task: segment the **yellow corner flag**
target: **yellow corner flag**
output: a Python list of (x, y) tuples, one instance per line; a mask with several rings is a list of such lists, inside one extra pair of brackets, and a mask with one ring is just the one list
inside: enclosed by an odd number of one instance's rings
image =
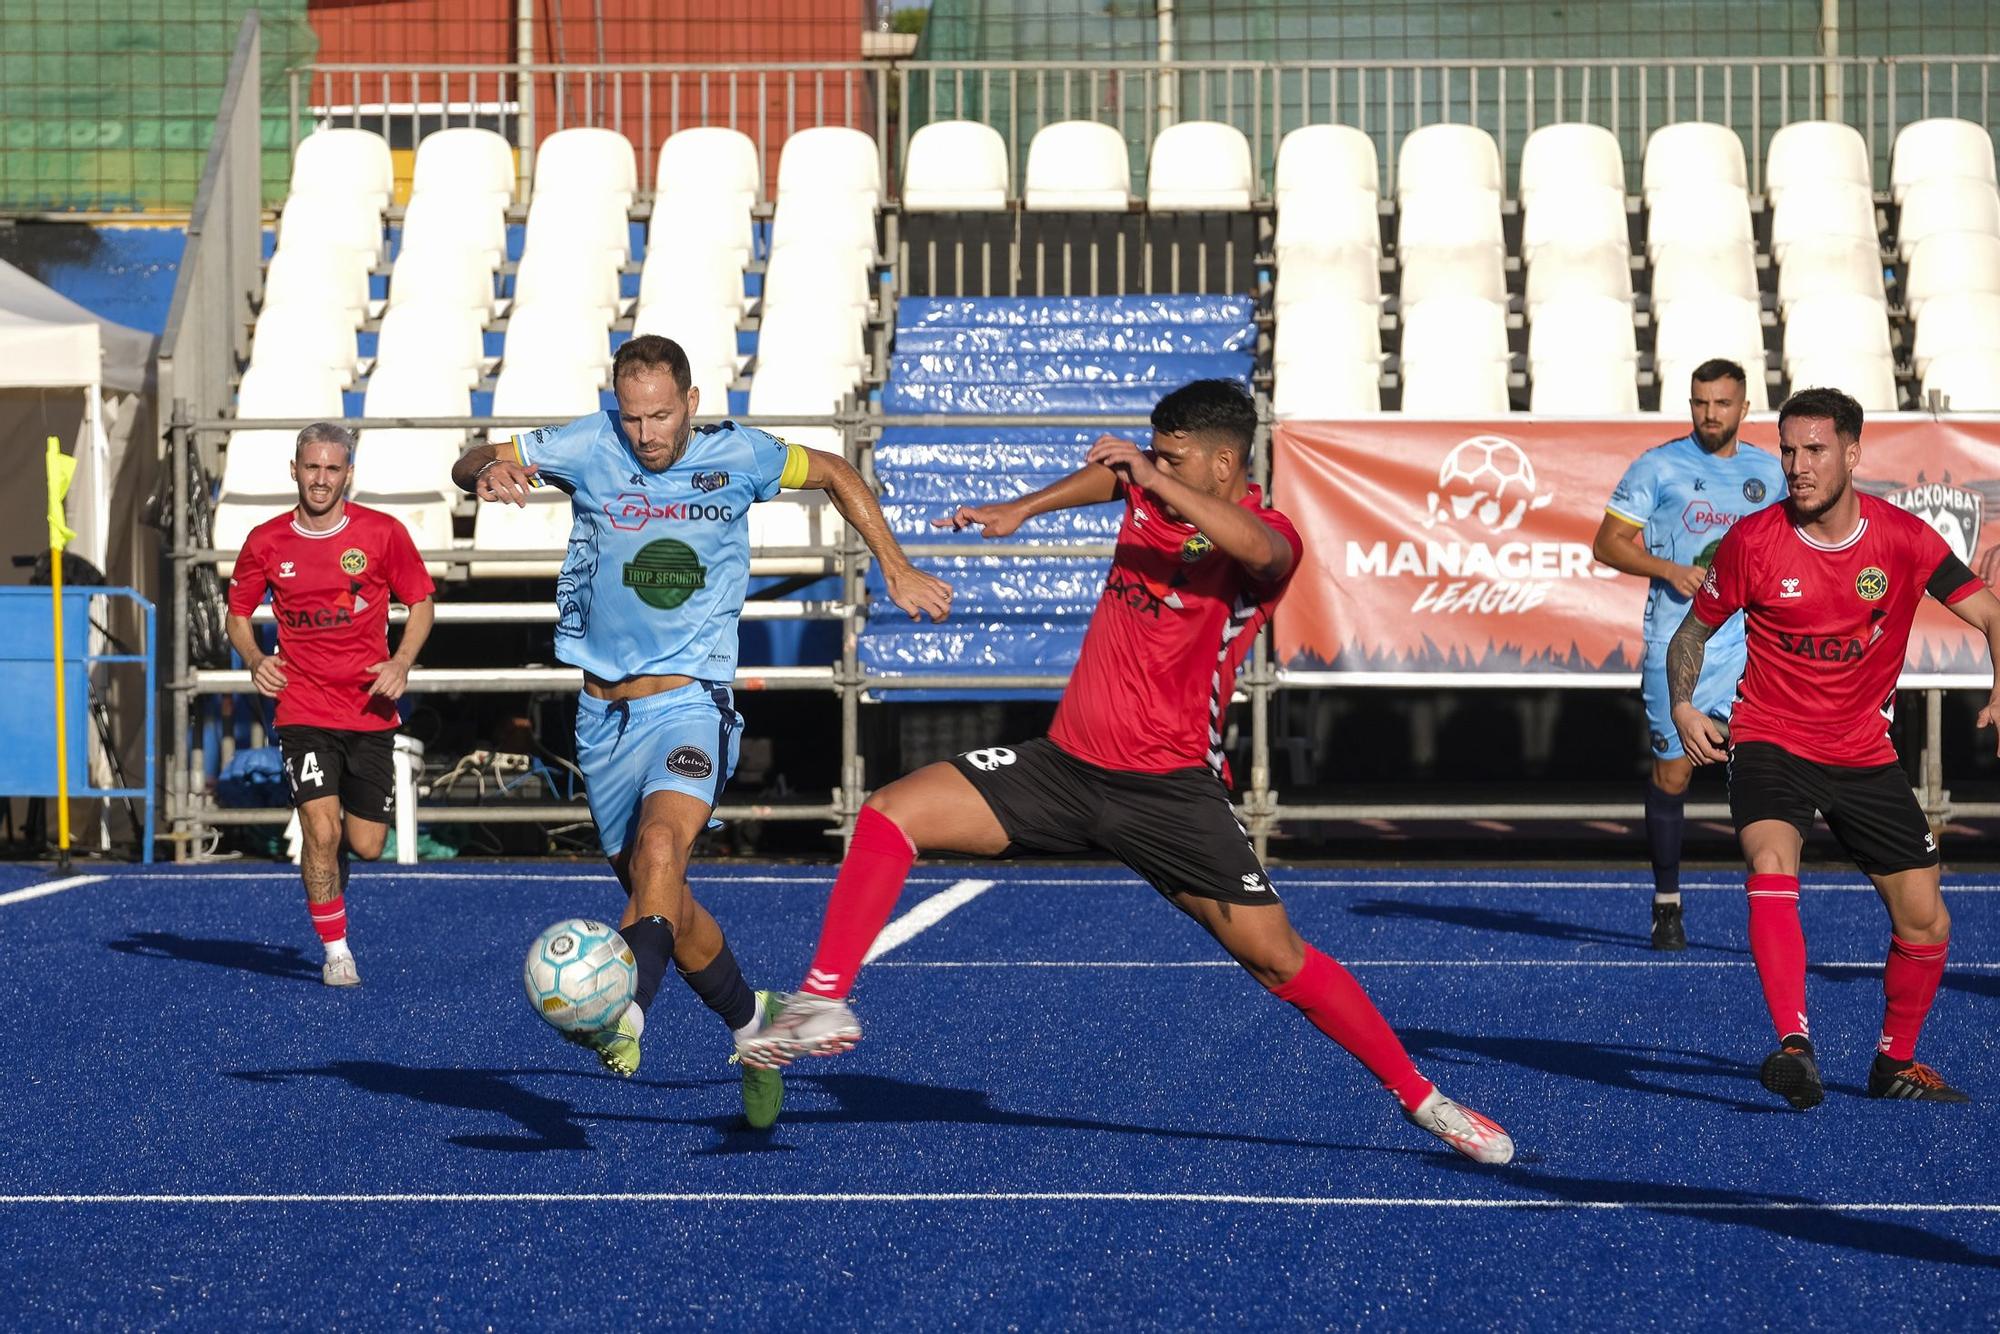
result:
[(47, 439), (46, 466), (48, 505), (49, 546), (56, 553), (61, 553), (77, 534), (67, 526), (64, 501), (72, 481), (76, 465), (75, 458), (62, 454), (57, 437), (51, 436)]

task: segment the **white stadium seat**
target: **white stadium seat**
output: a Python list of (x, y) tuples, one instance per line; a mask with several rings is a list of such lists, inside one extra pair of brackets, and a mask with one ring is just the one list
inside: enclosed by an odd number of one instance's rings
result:
[(1346, 125), (1308, 125), (1287, 133), (1279, 143), (1276, 162), (1274, 192), (1281, 202), (1291, 190), (1310, 192), (1327, 189), (1351, 189), (1373, 196), (1379, 193), (1380, 172), (1374, 141), (1364, 132)]
[[(1660, 387), (1660, 402), (1659, 411), (1686, 419), (1689, 410), (1692, 374), (1696, 367), (1713, 355), (1730, 356), (1726, 351), (1675, 361), (1659, 361), (1655, 374), (1656, 382)], [(1751, 411), (1768, 411), (1771, 407), (1766, 380), (1766, 363), (1761, 354), (1754, 357), (1729, 357), (1744, 367), (1747, 377), (1746, 394)]]
[(1246, 211), (1257, 188), (1248, 138), (1232, 125), (1209, 121), (1184, 121), (1161, 130), (1154, 139), (1149, 160), (1147, 205), (1154, 211)]
[(1753, 235), (1747, 195), (1724, 184), (1698, 188), (1666, 190), (1648, 195), (1647, 254), (1655, 263), (1666, 249), (1683, 246), (1707, 250), (1752, 243)]
[(1934, 297), (1957, 292), (2000, 292), (2000, 237), (1979, 233), (1952, 232), (1932, 235), (1914, 248), (1904, 275), (1903, 302), (1912, 318), (1920, 318), (1925, 304)]
[(1849, 292), (1823, 294), (1798, 300), (1785, 315), (1783, 353), (1788, 374), (1795, 361), (1839, 356), (1864, 355), (1888, 360), (1892, 353), (1886, 307), (1878, 298)]
[(534, 190), (537, 198), (545, 192), (575, 197), (596, 197), (614, 199), (620, 212), (628, 212), (638, 188), (636, 159), (632, 143), (620, 132), (602, 128), (569, 128), (547, 136), (537, 149), (534, 165)]
[(500, 197), (494, 194), (433, 192), (412, 197), (401, 224), (401, 246), (424, 251), (452, 249), (464, 249), (480, 255), (489, 272), (497, 271), (507, 257), (506, 218)]
[(517, 191), (517, 174), (514, 151), (508, 140), (491, 130), (469, 127), (454, 127), (434, 131), (419, 140), (414, 163), (412, 189), (413, 196), (435, 190), (462, 194), (477, 193), (496, 194), (511, 202)]
[(379, 134), (356, 128), (337, 127), (317, 130), (300, 141), (294, 152), (290, 186), (290, 194), (337, 195), (367, 202), (377, 215), (385, 210), (394, 190), (394, 166), (388, 143)]
[(1608, 296), (1570, 298), (1545, 304), (1537, 312), (1529, 331), (1528, 356), (1530, 363), (1571, 360), (1586, 361), (1630, 361), (1636, 364), (1638, 354), (1631, 305)]
[(369, 302), (368, 269), (359, 253), (338, 248), (316, 254), (303, 248), (274, 253), (265, 274), (263, 300), (265, 304), (324, 309), (329, 319), (344, 320), (351, 332), (360, 328), (366, 316)]
[(220, 503), (256, 503), (276, 510), (297, 502), (297, 487), (290, 468), (296, 453), (297, 431), (272, 429), (249, 429), (230, 432), (223, 458), (223, 474), (217, 490)]
[(742, 193), (759, 200), (763, 193), (763, 164), (754, 141), (742, 132), (722, 126), (704, 126), (676, 131), (662, 144), (658, 154), (654, 190), (657, 198)]
[(858, 252), (837, 252), (832, 257), (802, 246), (773, 252), (765, 274), (762, 307), (767, 311), (783, 305), (804, 303), (850, 306), (865, 312), (870, 300), (870, 271), (862, 262)]
[(1423, 247), (1503, 246), (1500, 194), (1494, 190), (1440, 188), (1407, 192), (1399, 197), (1397, 243), (1399, 251)]
[[(518, 364), (503, 366), (496, 380), (491, 411), (496, 418), (532, 418), (538, 423), (569, 421), (600, 409), (600, 399), (596, 376), (588, 369), (572, 366), (545, 367), (525, 360)], [(490, 427), (489, 440), (508, 441), (524, 427)]]
[(1891, 153), (1891, 192), (1895, 203), (1903, 203), (1909, 190), (1918, 183), (1941, 178), (1968, 178), (1992, 183), (1996, 180), (1993, 139), (1987, 129), (1976, 122), (1947, 118), (1932, 118), (1909, 123), (1897, 133)]
[(1416, 129), (1404, 137), (1398, 153), (1396, 193), (1399, 199), (1413, 193), (1435, 190), (1457, 191), (1478, 190), (1493, 192), (1497, 196), (1504, 188), (1498, 147), (1491, 135), (1477, 127), (1454, 124), (1435, 124)]
[[(1922, 380), (1922, 388), (1926, 401), (1933, 392), (1946, 396), (1951, 411), (2000, 411), (2000, 348), (1975, 348), (1962, 352), (1944, 353), (1931, 360)], [(1917, 406), (1921, 409), (1927, 405), (1921, 401)]]
[(606, 383), (612, 360), (609, 338), (594, 309), (566, 303), (549, 305), (522, 303), (511, 308), (503, 349), (503, 366), (524, 362), (550, 368), (567, 367), (591, 373), (599, 385)]
[(250, 366), (331, 374), (343, 388), (353, 383), (358, 364), (358, 348), (354, 332), (343, 319), (330, 318), (324, 308), (317, 306), (294, 307), (267, 304), (258, 317), (253, 333)]
[[(853, 387), (839, 367), (823, 365), (761, 366), (751, 380), (748, 405), (750, 417), (783, 416), (819, 416), (833, 414)], [(795, 426), (782, 428), (783, 437), (794, 444), (843, 455), (842, 437), (838, 427)]]
[(1360, 300), (1325, 299), (1281, 308), (1275, 329), (1273, 347), (1273, 366), (1308, 375), (1316, 365), (1362, 362), (1378, 366), (1382, 359), (1379, 308), (1373, 303)]
[(1763, 184), (1765, 194), (1775, 202), (1795, 186), (1810, 186), (1845, 181), (1872, 191), (1873, 174), (1868, 147), (1860, 132), (1844, 123), (1823, 121), (1797, 121), (1779, 128), (1769, 140)]
[(795, 575), (825, 573), (827, 561), (819, 556), (795, 557), (759, 556), (762, 549), (812, 547), (837, 550), (845, 538), (844, 523), (822, 492), (790, 492), (770, 501), (753, 504), (748, 511), (748, 527), (752, 553), (751, 570), (754, 575)]
[(1799, 183), (1784, 193), (1772, 209), (1770, 248), (1773, 258), (1782, 266), (1793, 243), (1823, 237), (1842, 237), (1879, 244), (1879, 234), (1872, 193), (1865, 187), (1845, 180), (1815, 184)]
[(846, 307), (805, 304), (778, 308), (767, 313), (760, 326), (757, 344), (758, 374), (773, 366), (817, 366), (838, 370), (847, 385), (859, 385), (867, 359), (859, 311)]
[(910, 139), (902, 179), (902, 207), (909, 212), (950, 211), (1001, 211), (1006, 208), (1010, 189), (1010, 172), (1006, 144), (997, 130), (975, 121), (939, 121), (921, 126)]
[(1473, 417), (1503, 415), (1509, 411), (1508, 368), (1505, 362), (1485, 361), (1456, 365), (1443, 361), (1433, 361), (1406, 368), (1402, 376), (1401, 412), (1408, 416), (1447, 417)]
[(878, 252), (877, 216), (867, 201), (858, 196), (822, 197), (791, 194), (781, 196), (774, 210), (771, 238), (772, 253), (792, 247), (816, 251), (849, 250), (860, 252), (864, 260)]
[(381, 260), (386, 239), (380, 215), (364, 201), (342, 196), (292, 195), (284, 204), (278, 225), (277, 251), (322, 251), (329, 248), (345, 249), (362, 255), (370, 268)]
[(637, 305), (640, 310), (656, 307), (691, 310), (707, 307), (734, 328), (748, 304), (741, 272), (730, 266), (686, 263), (670, 258), (655, 259), (649, 252), (648, 262), (642, 273)]
[(1655, 308), (1655, 354), (1657, 361), (1695, 364), (1714, 357), (1725, 357), (1747, 364), (1750, 358), (1762, 359), (1764, 343), (1758, 302), (1738, 297), (1709, 295), (1682, 297)]
[(493, 275), (477, 252), (460, 248), (421, 251), (407, 246), (398, 255), (389, 281), (388, 309), (409, 303), (452, 305), (474, 311), (484, 320), (491, 317), (498, 305)]
[(646, 261), (649, 269), (659, 260), (670, 260), (675, 263), (704, 266), (722, 264), (732, 267), (738, 276), (746, 269), (754, 253), (750, 196), (742, 195), (725, 200), (721, 207), (674, 209), (656, 208), (649, 223)]
[(1530, 363), (1530, 412), (1553, 415), (1593, 416), (1628, 414), (1639, 412), (1636, 362), (1614, 359), (1569, 359)]
[(1288, 253), (1277, 267), (1274, 303), (1280, 313), (1295, 306), (1329, 300), (1360, 300), (1379, 307), (1381, 299), (1377, 254), (1371, 250), (1357, 247), (1345, 250), (1300, 250)]
[(1024, 204), (1028, 211), (1126, 211), (1131, 205), (1129, 152), (1124, 135), (1113, 126), (1087, 121), (1066, 121), (1045, 126), (1031, 139), (1024, 179)]
[(1932, 361), (1941, 356), (1979, 350), (2000, 349), (2000, 295), (1983, 292), (1958, 292), (1935, 296), (1925, 306), (1922, 316), (1917, 320), (1911, 361), (1919, 377), (1927, 376)]
[[(357, 502), (383, 511), (402, 523), (420, 550), (440, 550), (452, 546), (451, 512), (457, 490), (449, 475), (463, 445), (463, 431), (438, 428), (364, 428), (358, 436), (352, 494)], [(470, 416), (470, 390), (447, 385), (432, 375), (383, 372), (370, 377), (364, 401), (364, 417)], [(446, 566), (440, 561), (427, 563), (434, 578), (442, 575)]]
[(1380, 370), (1377, 362), (1328, 360), (1288, 368), (1276, 376), (1272, 397), (1273, 416), (1279, 419), (1330, 420), (1379, 415), (1383, 411), (1379, 386)]
[(1788, 359), (1786, 373), (1792, 392), (1811, 387), (1834, 387), (1850, 395), (1868, 412), (1891, 412), (1899, 409), (1899, 399), (1892, 360), (1886, 355), (1876, 356), (1853, 352), (1844, 354), (1827, 354)]
[(1992, 182), (1964, 177), (1942, 177), (1914, 183), (1902, 199), (1896, 238), (1900, 257), (1907, 261), (1920, 243), (1929, 237), (1950, 232), (1968, 232), (2000, 236), (2000, 196)]
[(1551, 245), (1540, 250), (1528, 270), (1525, 282), (1525, 305), (1530, 322), (1536, 310), (1550, 301), (1579, 296), (1608, 296), (1631, 304), (1634, 294), (1629, 254), (1622, 246), (1606, 245), (1579, 248)]
[[(573, 530), (575, 519), (571, 495), (557, 488), (547, 487), (531, 491), (524, 505), (481, 503), (475, 512), (473, 544), (474, 552), (546, 551), (564, 553)], [(546, 579), (560, 574), (562, 554), (546, 561), (471, 561), (468, 572), (474, 578)]]
[(1753, 245), (1745, 239), (1712, 247), (1679, 245), (1667, 248), (1653, 258), (1651, 301), (1656, 310), (1662, 304), (1683, 298), (1722, 295), (1754, 300), (1759, 292)]
[(1507, 296), (1503, 249), (1499, 244), (1456, 247), (1416, 247), (1403, 250), (1399, 272), (1399, 300), (1404, 307), (1435, 298), (1458, 296), (1505, 304)]
[(615, 266), (628, 262), (631, 252), (629, 218), (613, 197), (559, 194), (539, 195), (530, 206), (527, 217), (524, 256), (544, 246), (583, 249), (594, 245), (609, 253)]
[(266, 365), (247, 368), (238, 387), (235, 415), (240, 418), (294, 418), (303, 417), (334, 418), (343, 415), (342, 386), (333, 374), (323, 368)]
[(384, 313), (377, 342), (376, 374), (389, 367), (399, 374), (419, 370), (449, 382), (461, 382), (469, 389), (477, 386), (483, 375), (484, 357), (483, 326), (479, 317), (464, 307), (426, 303), (405, 303)]
[(525, 253), (514, 277), (513, 298), (514, 305), (563, 306), (594, 312), (602, 328), (608, 330), (622, 309), (618, 270), (604, 261), (603, 252), (592, 247), (568, 248), (541, 245)]
[(1747, 168), (1742, 140), (1730, 126), (1704, 122), (1682, 122), (1661, 127), (1649, 137), (1643, 155), (1643, 192), (1650, 208), (1655, 195), (1689, 187), (1706, 196), (1719, 186), (1733, 186), (1738, 192), (1747, 192)]
[(1274, 247), (1280, 259), (1295, 250), (1343, 249), (1364, 247), (1379, 254), (1381, 247), (1380, 215), (1376, 195), (1342, 186), (1319, 191), (1302, 188), (1289, 191), (1279, 197)]
[(778, 194), (853, 195), (865, 196), (869, 209), (878, 208), (883, 185), (879, 155), (875, 141), (862, 131), (834, 126), (822, 126), (796, 131), (786, 140), (780, 156)]
[(1521, 147), (1518, 195), (1525, 208), (1544, 190), (1568, 191), (1580, 187), (1599, 187), (1614, 190), (1622, 198), (1626, 191), (1626, 171), (1618, 139), (1611, 131), (1599, 125), (1573, 122), (1547, 125), (1531, 133)]
[(1504, 305), (1462, 295), (1429, 299), (1403, 310), (1400, 359), (1404, 366), (1425, 362), (1452, 364), (1495, 361), (1505, 364), (1509, 356)]
[(1520, 246), (1522, 261), (1532, 264), (1543, 248), (1554, 245), (1573, 249), (1609, 244), (1629, 251), (1630, 241), (1624, 194), (1619, 190), (1600, 185), (1558, 186), (1552, 185), (1542, 188), (1525, 206)]
[(641, 307), (634, 318), (633, 337), (654, 334), (669, 338), (681, 347), (692, 363), (713, 366), (728, 362), (733, 379), (737, 362), (737, 332), (735, 324), (725, 313), (704, 305), (683, 306), (662, 302)]
[(1880, 253), (1874, 242), (1836, 236), (1803, 240), (1793, 243), (1779, 272), (1778, 293), (1780, 311), (1788, 311), (1797, 301), (1820, 295), (1838, 293), (1856, 293), (1883, 303), (1885, 294)]

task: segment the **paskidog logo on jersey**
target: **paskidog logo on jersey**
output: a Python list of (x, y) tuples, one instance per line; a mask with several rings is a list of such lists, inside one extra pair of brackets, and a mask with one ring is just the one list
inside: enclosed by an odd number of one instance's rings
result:
[(1951, 483), (1949, 476), (1940, 482), (1928, 483), (1920, 476), (1916, 484), (1889, 491), (1882, 497), (1892, 504), (1923, 519), (1943, 536), (1954, 555), (1969, 565), (1974, 561), (1983, 520), (1985, 498), (1980, 491)]
[(1882, 599), (1888, 591), (1888, 579), (1884, 571), (1877, 567), (1869, 566), (1860, 571), (1856, 576), (1855, 590), (1862, 599), (1873, 602)]
[(368, 564), (366, 554), (358, 548), (351, 547), (342, 552), (340, 559), (340, 566), (343, 572), (350, 576), (358, 576), (366, 570)]
[(643, 492), (626, 492), (605, 503), (604, 510), (615, 528), (621, 531), (639, 531), (654, 522), (732, 522), (735, 516), (732, 506), (696, 501), (655, 502)]
[(689, 545), (676, 540), (663, 538), (647, 543), (623, 567), (623, 583), (635, 592), (643, 603), (658, 610), (672, 610), (681, 606), (696, 591), (706, 586), (706, 571)]
[(1417, 511), (1421, 528), (1402, 541), (1345, 541), (1341, 566), (1346, 579), (1418, 576), (1427, 581), (1412, 602), (1411, 612), (1524, 614), (1542, 603), (1561, 579), (1617, 577), (1616, 572), (1597, 565), (1588, 542), (1507, 539), (1529, 515), (1554, 503), (1556, 490), (1541, 487), (1528, 452), (1515, 441), (1496, 435), (1477, 435), (1458, 442), (1441, 460), (1435, 489), (1426, 492)]

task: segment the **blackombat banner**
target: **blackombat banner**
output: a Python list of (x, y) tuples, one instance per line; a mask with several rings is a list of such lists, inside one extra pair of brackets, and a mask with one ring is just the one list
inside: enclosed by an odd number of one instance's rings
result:
[[(1407, 421), (1385, 417), (1342, 423), (1281, 422), (1274, 428), (1273, 499), (1305, 537), (1306, 561), (1276, 613), (1273, 630), (1277, 660), (1287, 679), (1387, 685), (1635, 685), (1643, 651), (1641, 616), (1647, 583), (1594, 562), (1591, 544), (1619, 478), (1642, 451), (1685, 432), (1685, 423), (1665, 417), (1606, 420)], [(1865, 423), (1857, 485), (1924, 517), (1990, 585), (2000, 574), (2000, 419), (1886, 415)], [(1926, 598), (1917, 616), (1905, 668), (1904, 686), (1987, 688), (1992, 679), (1983, 640), (1949, 611)], [(1716, 541), (1752, 506), (1744, 496), (1692, 497), (1672, 520)], [(1745, 423), (1740, 438), (1777, 452), (1775, 421), (1765, 416)]]

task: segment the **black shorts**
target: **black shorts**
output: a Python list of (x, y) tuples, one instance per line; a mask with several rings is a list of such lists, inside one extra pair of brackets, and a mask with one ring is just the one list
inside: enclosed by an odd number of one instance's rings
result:
[(1010, 841), (1005, 857), (1022, 853), (1071, 854), (1100, 851), (1119, 859), (1165, 895), (1185, 894), (1237, 904), (1271, 904), (1279, 901), (1219, 778), (1205, 766), (1152, 774), (1102, 769), (1071, 756), (1043, 736), (1015, 746), (982, 748), (951, 759), (990, 806)]
[(377, 731), (335, 730), (293, 725), (276, 728), (294, 807), (325, 797), (336, 795), (345, 814), (383, 823), (393, 822), (395, 807), (393, 760), (394, 728)]
[(1731, 748), (1728, 771), (1731, 812), (1737, 832), (1760, 820), (1782, 820), (1807, 837), (1818, 811), (1843, 850), (1863, 873), (1879, 876), (1939, 864), (1936, 839), (1899, 763), (1868, 767), (1831, 766), (1804, 759), (1773, 743), (1749, 741)]

